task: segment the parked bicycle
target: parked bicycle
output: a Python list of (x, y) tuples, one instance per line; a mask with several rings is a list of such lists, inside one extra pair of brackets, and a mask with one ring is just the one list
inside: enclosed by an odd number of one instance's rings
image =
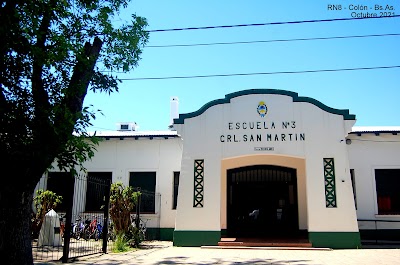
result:
[(71, 238), (76, 238), (74, 239), (78, 240), (82, 237), (85, 226), (83, 222), (82, 221), (82, 217), (78, 216), (78, 217), (72, 225), (71, 234)]
[(60, 222), (60, 234), (61, 238), (64, 238), (65, 224), (65, 220), (64, 222), (65, 216), (65, 214), (60, 214), (59, 220)]
[[(146, 240), (146, 233), (147, 229), (146, 224), (148, 220), (145, 221), (141, 218), (139, 218), (139, 225), (138, 229), (141, 242), (142, 241)], [(137, 224), (137, 217), (136, 215), (132, 215), (131, 218), (131, 225), (136, 228)]]
[(107, 240), (110, 241), (115, 241), (116, 239), (116, 235), (114, 229), (114, 225), (111, 220), (109, 222), (107, 236)]
[(97, 241), (100, 237), (100, 233), (98, 225), (99, 225), (98, 221), (96, 216), (93, 216), (93, 220), (86, 218), (85, 222), (84, 235), (85, 240), (94, 239)]

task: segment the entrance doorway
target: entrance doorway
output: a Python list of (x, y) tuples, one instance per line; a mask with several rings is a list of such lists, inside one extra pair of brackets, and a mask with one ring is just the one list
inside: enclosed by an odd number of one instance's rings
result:
[(299, 231), (297, 191), (297, 177), (295, 169), (285, 167), (265, 165), (256, 165), (230, 169), (227, 172), (227, 235), (230, 237), (290, 237), (297, 236)]

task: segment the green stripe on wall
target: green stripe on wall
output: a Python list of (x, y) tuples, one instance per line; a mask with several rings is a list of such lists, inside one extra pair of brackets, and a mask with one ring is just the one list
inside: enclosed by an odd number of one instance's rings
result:
[(174, 228), (160, 228), (160, 238), (158, 238), (162, 241), (173, 241)]
[(309, 240), (312, 244), (313, 247), (327, 247), (337, 249), (350, 249), (361, 248), (360, 236), (359, 232), (309, 232)]
[(228, 234), (228, 233), (227, 229), (221, 229), (221, 235), (222, 237), (226, 237)]
[(217, 245), (221, 238), (221, 231), (176, 231), (175, 229), (174, 233), (173, 244), (175, 246), (189, 246), (187, 247), (206, 246), (204, 245), (210, 246)]

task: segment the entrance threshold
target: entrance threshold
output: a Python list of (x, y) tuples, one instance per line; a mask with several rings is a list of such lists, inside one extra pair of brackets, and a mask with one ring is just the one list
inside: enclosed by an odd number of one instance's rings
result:
[(219, 247), (285, 247), (285, 248), (289, 247), (294, 248), (312, 248), (312, 244), (307, 239), (291, 238), (221, 238), (221, 241), (217, 242)]

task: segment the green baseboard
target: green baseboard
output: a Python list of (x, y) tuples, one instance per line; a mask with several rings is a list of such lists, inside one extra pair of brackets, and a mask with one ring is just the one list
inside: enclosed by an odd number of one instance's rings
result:
[(146, 234), (146, 238), (149, 240), (155, 240), (168, 241), (172, 241), (173, 239), (174, 228), (147, 228)]
[(159, 238), (159, 228), (147, 228), (146, 231), (146, 238), (149, 240), (158, 240)]
[(175, 228), (160, 228), (160, 235), (159, 240), (164, 241), (173, 241), (174, 229)]
[(205, 245), (210, 246), (216, 246), (220, 240), (221, 238), (221, 231), (178, 231), (174, 230), (173, 245), (176, 246), (186, 246), (190, 247), (205, 246)]
[(228, 234), (227, 229), (221, 229), (221, 237), (225, 237), (229, 235)]
[(309, 232), (309, 241), (311, 242), (313, 247), (327, 247), (335, 249), (352, 249), (361, 248), (360, 232)]

